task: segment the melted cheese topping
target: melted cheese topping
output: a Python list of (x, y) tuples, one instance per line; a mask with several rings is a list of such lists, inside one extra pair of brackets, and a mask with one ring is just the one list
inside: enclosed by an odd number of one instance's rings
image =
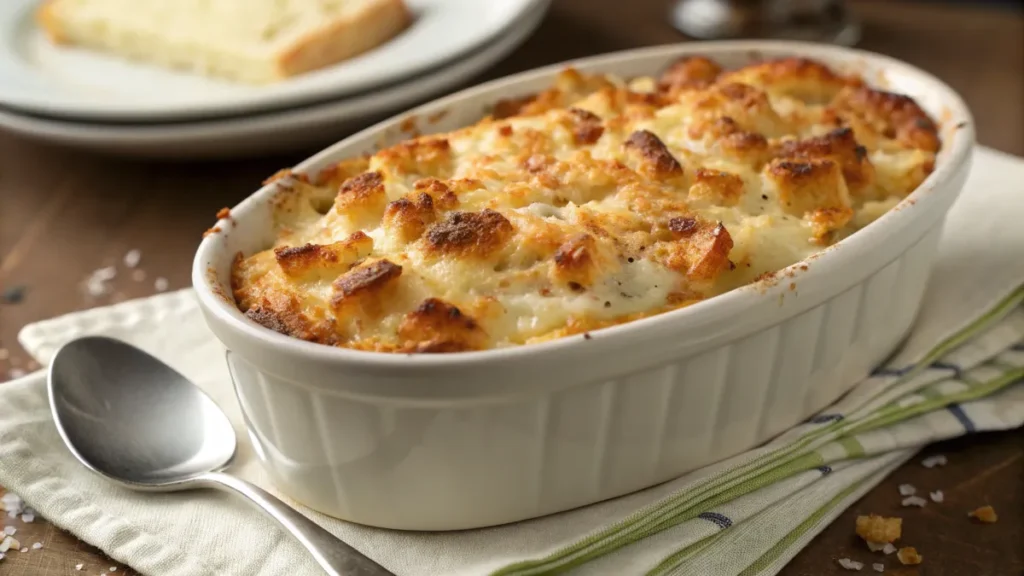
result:
[(256, 322), (283, 333), (324, 344), (385, 352), (454, 352), (526, 344), (634, 320), (712, 297), (799, 261), (867, 225), (916, 188), (932, 169), (939, 146), (935, 125), (910, 98), (870, 89), (858, 78), (842, 76), (816, 62), (800, 59), (775, 60), (727, 72), (705, 58), (687, 58), (673, 64), (661, 77), (624, 81), (566, 70), (551, 89), (527, 99), (498, 103), (492, 115), (473, 126), (446, 134), (415, 138), (366, 157), (344, 161), (312, 179), (283, 173), (275, 202), (276, 240), (273, 248), (236, 261), (232, 286), (240, 309)]

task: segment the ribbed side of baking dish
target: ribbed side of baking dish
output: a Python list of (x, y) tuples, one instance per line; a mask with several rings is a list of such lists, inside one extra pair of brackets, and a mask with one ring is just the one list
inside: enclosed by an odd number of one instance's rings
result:
[[(577, 67), (627, 75), (652, 74), (683, 53), (704, 53), (735, 66), (750, 58), (800, 54), (860, 72), (915, 97), (942, 122), (945, 148), (931, 177), (908, 200), (870, 226), (808, 261), (764, 281), (677, 311), (575, 337), (509, 349), (446, 355), (389, 355), (330, 348), (282, 336), (249, 323), (223, 296), (233, 255), (264, 248), (270, 240), (268, 200), (275, 190), (269, 185), (232, 210), (232, 219), (219, 222), (224, 231), (204, 239), (192, 275), (208, 325), (229, 349), (228, 361), (248, 427), (261, 459), (282, 490), (316, 510), (348, 520), (383, 527), (429, 530), (462, 529), (510, 522), (577, 507), (651, 486), (762, 443), (829, 405), (888, 356), (911, 327), (925, 287), (945, 216), (965, 181), (973, 137), (968, 113), (954, 93), (935, 79), (902, 63), (860, 52), (801, 44), (736, 42), (661, 47), (580, 61)], [(559, 66), (466, 91), (414, 111), (418, 118), (446, 116), (433, 130), (446, 130), (475, 121), (486, 104), (547, 86)], [(399, 138), (404, 118), (397, 118), (338, 143), (297, 168), (312, 173), (332, 162)]]

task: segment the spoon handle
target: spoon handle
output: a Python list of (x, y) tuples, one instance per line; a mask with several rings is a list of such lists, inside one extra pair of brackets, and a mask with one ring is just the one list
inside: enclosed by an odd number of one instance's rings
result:
[(394, 576), (393, 574), (307, 518), (296, 510), (268, 492), (250, 483), (226, 474), (218, 473), (207, 473), (197, 480), (213, 487), (242, 495), (254, 505), (283, 526), (310, 552), (326, 573), (332, 576)]

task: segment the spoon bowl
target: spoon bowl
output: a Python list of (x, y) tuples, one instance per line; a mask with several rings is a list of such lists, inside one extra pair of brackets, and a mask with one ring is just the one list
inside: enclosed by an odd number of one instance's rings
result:
[(100, 337), (87, 337), (70, 342), (57, 352), (50, 367), (48, 382), (50, 403), (62, 437), (75, 456), (87, 467), (109, 479), (136, 489), (179, 490), (203, 474), (225, 468), (235, 455), (236, 438), (229, 420), (216, 404), (199, 388), (172, 368), (145, 352), (117, 340)]
[(58, 432), (73, 455), (90, 470), (129, 489), (151, 491), (174, 491), (195, 488), (215, 488), (239, 494), (290, 532), (312, 555), (328, 575), (336, 576), (394, 576), (389, 572), (265, 490), (220, 471), (229, 466), (238, 445), (230, 421), (213, 400), (189, 380), (153, 356), (126, 343), (103, 337), (85, 337), (67, 343), (53, 356), (47, 383), (51, 409)]

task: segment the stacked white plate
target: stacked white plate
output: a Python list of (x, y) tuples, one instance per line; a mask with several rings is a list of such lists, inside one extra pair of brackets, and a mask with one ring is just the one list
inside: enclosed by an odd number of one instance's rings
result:
[(80, 49), (55, 46), (48, 41), (32, 20), (37, 0), (0, 0), (0, 128), (37, 138), (114, 153), (163, 157), (234, 156), (277, 151), (326, 143), (376, 119), (448, 91), (488, 68), (524, 42), (540, 23), (551, 0), (407, 0), (415, 22), (399, 36), (369, 52), (339, 64), (267, 86), (249, 86), (166, 70)]

